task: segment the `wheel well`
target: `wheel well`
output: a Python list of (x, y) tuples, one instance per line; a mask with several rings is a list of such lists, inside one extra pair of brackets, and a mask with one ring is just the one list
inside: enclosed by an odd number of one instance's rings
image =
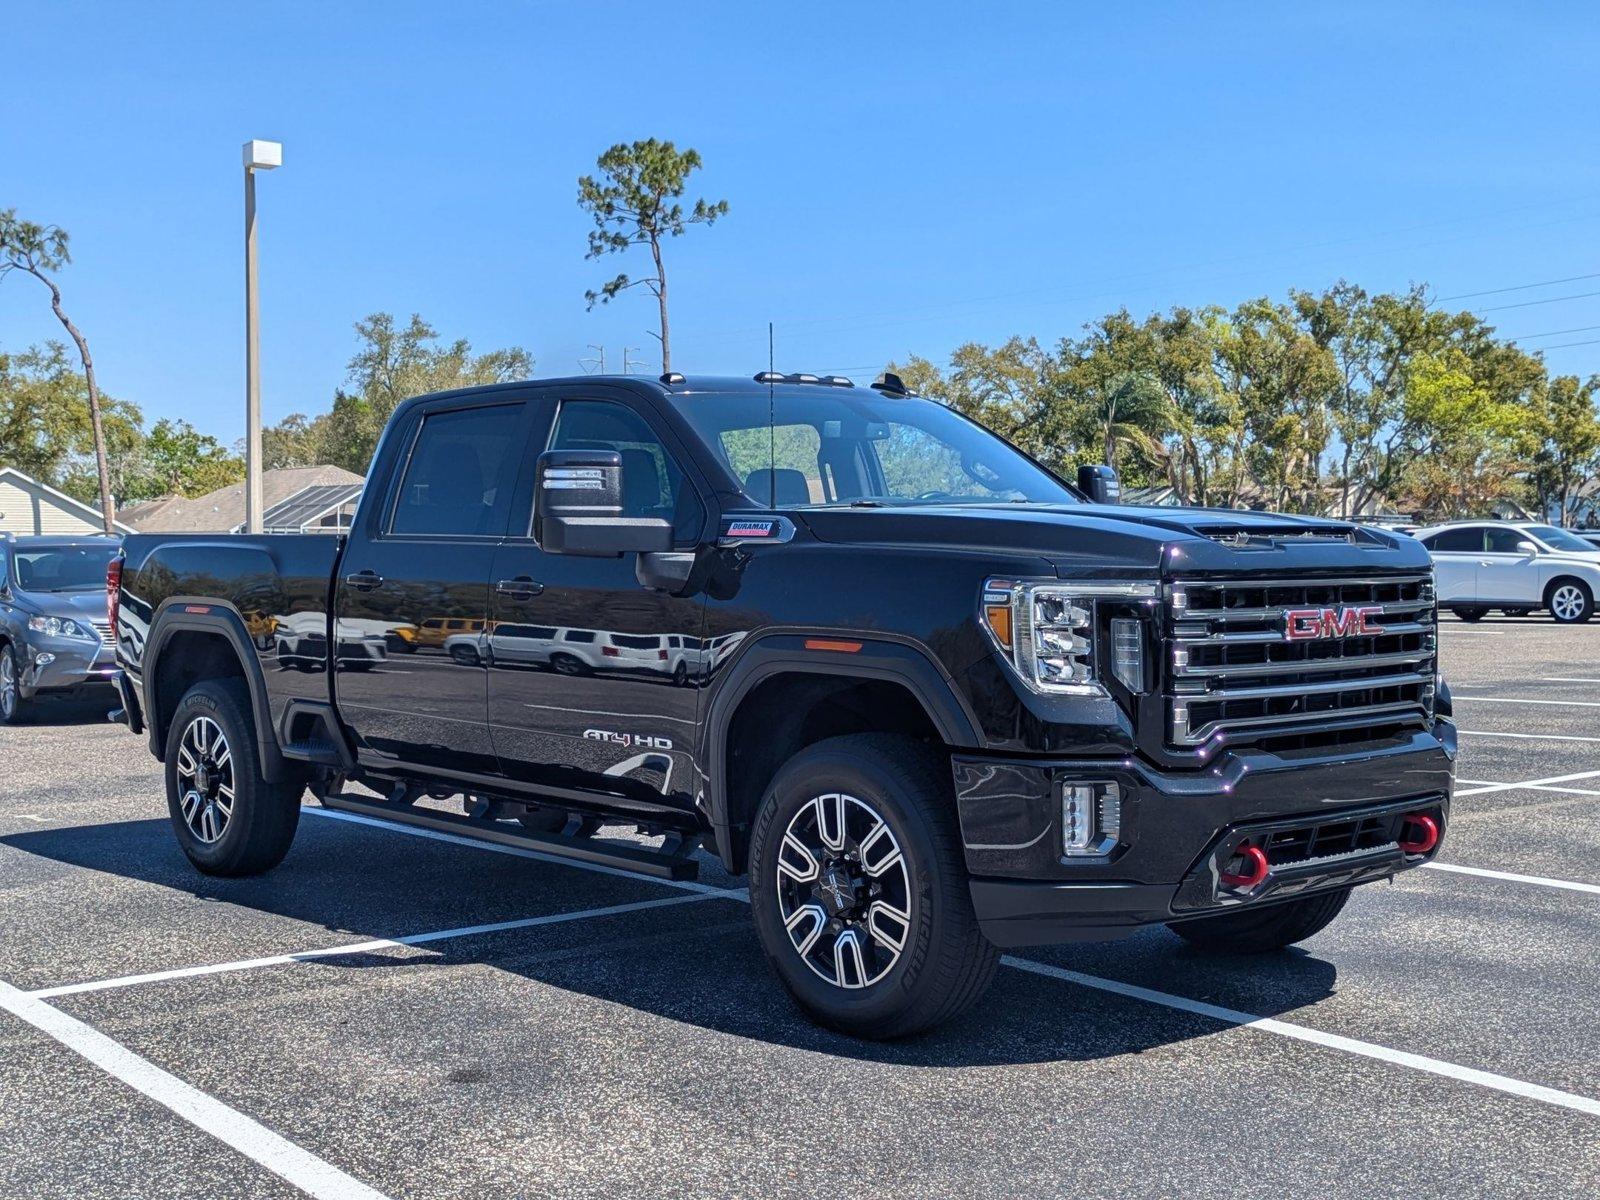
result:
[(181, 700), (191, 687), (202, 681), (225, 678), (245, 679), (244, 668), (232, 643), (223, 634), (198, 630), (182, 630), (172, 635), (162, 646), (154, 677), (153, 711), (150, 716), (157, 745), (164, 747), (171, 720)]
[(722, 764), (726, 817), (732, 829), (730, 870), (742, 873), (746, 867), (748, 829), (773, 777), (784, 763), (806, 747), (827, 738), (854, 733), (899, 733), (942, 749), (944, 742), (924, 706), (905, 684), (884, 680), (869, 680), (786, 671), (763, 680), (741, 699), (728, 725)]
[(1568, 583), (1575, 584), (1589, 593), (1590, 597), (1594, 599), (1594, 589), (1585, 581), (1575, 576), (1557, 576), (1548, 583), (1543, 594), (1543, 600), (1546, 607), (1548, 607), (1556, 589), (1563, 584)]

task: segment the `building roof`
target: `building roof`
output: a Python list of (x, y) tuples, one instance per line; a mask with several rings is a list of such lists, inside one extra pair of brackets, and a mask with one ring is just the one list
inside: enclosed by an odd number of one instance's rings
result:
[[(225, 532), (242, 524), (245, 519), (245, 484), (241, 482), (195, 498), (169, 497), (123, 508), (122, 518), (140, 532)], [(264, 472), (262, 479), (265, 508), (270, 510), (309, 488), (336, 485), (363, 485), (362, 477), (337, 466), (321, 465), (309, 467), (272, 469)]]
[(364, 487), (364, 482), (314, 485), (303, 489), (282, 502), (269, 508), (263, 515), (262, 526), (265, 531), (298, 531), (341, 509), (358, 498)]
[[(13, 467), (0, 466), (0, 479), (7, 479), (14, 484), (35, 489), (47, 495), (59, 507), (67, 510), (98, 527), (102, 527), (102, 515), (100, 510), (40, 481)], [(122, 533), (133, 532), (133, 528), (118, 517), (113, 520), (114, 526)]]

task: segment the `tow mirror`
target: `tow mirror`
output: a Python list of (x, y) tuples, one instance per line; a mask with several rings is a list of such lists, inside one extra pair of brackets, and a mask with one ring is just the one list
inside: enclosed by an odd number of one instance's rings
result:
[(1078, 468), (1077, 477), (1077, 487), (1093, 502), (1099, 504), (1120, 504), (1120, 486), (1116, 471), (1108, 465), (1083, 465)]
[(556, 450), (541, 454), (536, 463), (533, 534), (540, 548), (548, 553), (616, 557), (626, 552), (654, 552), (671, 550), (673, 538), (672, 523), (659, 518), (629, 517), (624, 515), (623, 471), (620, 452), (609, 450)]

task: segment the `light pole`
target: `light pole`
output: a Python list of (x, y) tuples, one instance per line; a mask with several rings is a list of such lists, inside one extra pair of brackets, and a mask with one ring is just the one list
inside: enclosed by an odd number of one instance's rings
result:
[(245, 176), (245, 259), (247, 370), (246, 453), (246, 531), (254, 534), (262, 531), (263, 503), (259, 357), (259, 328), (255, 202), (255, 171), (278, 168), (282, 162), (282, 143), (252, 139), (242, 145)]

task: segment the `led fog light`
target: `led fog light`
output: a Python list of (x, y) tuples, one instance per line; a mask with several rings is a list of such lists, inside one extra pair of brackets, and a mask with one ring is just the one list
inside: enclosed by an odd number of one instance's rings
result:
[(1062, 849), (1066, 856), (1104, 856), (1115, 846), (1120, 834), (1121, 801), (1119, 786), (1114, 782), (1067, 782), (1062, 785)]

